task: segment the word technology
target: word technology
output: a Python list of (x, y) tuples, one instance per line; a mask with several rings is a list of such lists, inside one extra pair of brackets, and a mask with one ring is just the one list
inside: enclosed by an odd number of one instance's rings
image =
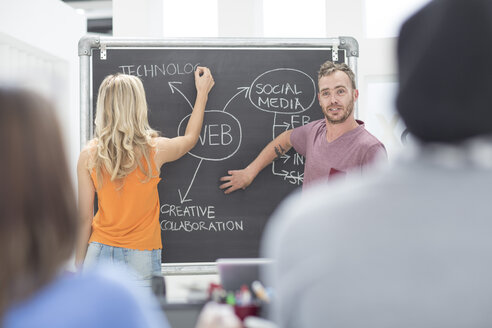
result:
[(123, 74), (134, 75), (141, 77), (151, 77), (180, 75), (193, 74), (196, 69), (200, 64), (199, 63), (195, 64), (188, 63), (182, 64), (168, 63), (170, 64), (152, 64), (130, 65), (123, 65), (119, 66)]

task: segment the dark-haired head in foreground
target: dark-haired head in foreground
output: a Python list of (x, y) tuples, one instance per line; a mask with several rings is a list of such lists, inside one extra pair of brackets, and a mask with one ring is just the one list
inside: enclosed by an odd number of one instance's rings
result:
[(61, 135), (53, 107), (47, 100), (33, 93), (24, 90), (12, 88), (0, 88), (0, 261), (2, 268), (0, 272), (0, 318), (8, 305), (27, 298), (55, 277), (64, 263), (72, 254), (76, 233), (77, 219), (75, 198), (69, 174)]
[(473, 137), (492, 133), (492, 62), (492, 0), (438, 0), (430, 3), (422, 10), (406, 21), (401, 29), (398, 44), (399, 90), (397, 101), (397, 109), (410, 132), (423, 142), (436, 142), (455, 143)]

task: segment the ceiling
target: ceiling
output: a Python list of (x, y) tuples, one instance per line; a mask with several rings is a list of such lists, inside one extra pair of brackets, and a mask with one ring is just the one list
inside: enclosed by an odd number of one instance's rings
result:
[(61, 0), (64, 2), (74, 8), (78, 11), (83, 14), (87, 17), (87, 32), (108, 35), (112, 35), (112, 0), (86, 0), (82, 1), (78, 0)]

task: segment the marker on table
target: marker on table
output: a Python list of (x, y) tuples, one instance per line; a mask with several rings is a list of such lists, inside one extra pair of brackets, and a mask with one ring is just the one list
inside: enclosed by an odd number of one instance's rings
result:
[(236, 302), (235, 297), (233, 292), (228, 292), (226, 298), (226, 304), (232, 305), (232, 306), (236, 305)]
[(252, 296), (250, 291), (247, 285), (242, 285), (240, 290), (239, 293), (239, 300), (237, 296), (236, 299), (236, 301), (239, 305), (246, 306), (250, 305), (252, 302)]
[(266, 291), (261, 282), (256, 280), (252, 284), (252, 289), (255, 294), (260, 300), (265, 302), (269, 304), (270, 300)]

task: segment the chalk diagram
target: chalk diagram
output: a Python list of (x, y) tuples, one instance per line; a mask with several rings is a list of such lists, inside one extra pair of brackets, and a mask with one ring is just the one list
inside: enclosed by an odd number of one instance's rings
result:
[[(276, 68), (262, 73), (252, 82), (250, 86), (237, 88), (238, 92), (229, 99), (221, 110), (206, 110), (201, 134), (198, 143), (188, 154), (200, 160), (199, 161), (187, 188), (178, 189), (179, 198), (181, 204), (192, 201), (190, 194), (193, 184), (203, 161), (223, 161), (234, 155), (239, 149), (243, 138), (241, 124), (235, 116), (226, 111), (233, 101), (241, 100), (240, 94), (253, 105), (251, 108), (273, 113), (272, 139), (284, 131), (306, 124), (311, 117), (300, 114), (312, 107), (316, 97), (316, 86), (314, 80), (307, 74), (299, 70), (291, 68)], [(300, 185), (303, 180), (303, 173), (299, 170), (277, 169), (275, 163), (280, 161), (284, 164), (291, 161), (294, 166), (303, 167), (304, 159), (300, 154), (289, 155), (287, 153), (272, 163), (272, 173), (290, 183)], [(193, 108), (191, 103), (178, 87), (183, 82), (167, 82), (173, 94), (178, 93), (185, 99), (192, 112)], [(191, 113), (184, 117), (178, 125), (178, 136), (184, 135), (187, 123), (191, 115)], [(209, 152), (210, 147), (214, 147), (214, 153)]]

